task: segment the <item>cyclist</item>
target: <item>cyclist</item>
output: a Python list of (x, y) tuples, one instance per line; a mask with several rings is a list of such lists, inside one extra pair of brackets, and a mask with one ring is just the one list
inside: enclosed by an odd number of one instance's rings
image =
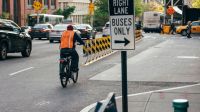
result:
[[(75, 47), (75, 42), (77, 41), (81, 44), (79, 45), (84, 45), (84, 43), (80, 37), (77, 33), (73, 31), (73, 27), (72, 25), (68, 25), (67, 27), (67, 31), (66, 29), (62, 34), (60, 42), (60, 58), (66, 58), (66, 55), (64, 54), (68, 53), (70, 54), (72, 58), (71, 63), (71, 69), (73, 72), (77, 72), (79, 69), (78, 70), (79, 57), (78, 53), (77, 53), (75, 48), (76, 46)], [(63, 67), (61, 68), (60, 66), (60, 73), (61, 75), (64, 71), (64, 68)]]

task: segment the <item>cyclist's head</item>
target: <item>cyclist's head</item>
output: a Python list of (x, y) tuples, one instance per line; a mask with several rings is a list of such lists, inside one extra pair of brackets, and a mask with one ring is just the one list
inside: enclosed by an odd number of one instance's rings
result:
[(73, 30), (73, 26), (72, 25), (68, 25), (67, 28), (67, 30)]

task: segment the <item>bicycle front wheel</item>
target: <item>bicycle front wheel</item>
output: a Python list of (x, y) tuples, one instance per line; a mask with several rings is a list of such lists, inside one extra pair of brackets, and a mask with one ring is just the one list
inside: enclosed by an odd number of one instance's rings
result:
[(71, 72), (71, 77), (73, 82), (76, 83), (78, 79), (78, 71), (76, 72)]

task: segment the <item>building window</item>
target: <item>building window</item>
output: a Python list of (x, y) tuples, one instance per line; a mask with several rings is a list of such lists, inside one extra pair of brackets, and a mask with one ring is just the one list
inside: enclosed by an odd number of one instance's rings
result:
[(27, 8), (32, 9), (32, 7), (34, 0), (28, 0), (27, 7)]
[(51, 0), (51, 9), (55, 9), (55, 0)]
[(3, 6), (3, 10), (1, 11), (5, 12), (8, 12), (8, 1), (7, 0), (3, 0), (3, 4), (2, 2)]
[(33, 0), (28, 0), (28, 5), (33, 5)]
[(51, 0), (51, 5), (55, 6), (55, 0)]
[(44, 0), (44, 7), (47, 8), (48, 8), (48, 0)]

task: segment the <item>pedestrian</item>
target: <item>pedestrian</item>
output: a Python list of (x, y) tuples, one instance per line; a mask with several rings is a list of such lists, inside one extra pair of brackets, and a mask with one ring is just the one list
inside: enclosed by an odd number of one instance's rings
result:
[(188, 21), (187, 28), (187, 38), (192, 38), (191, 35), (191, 30), (192, 24), (191, 26), (191, 21)]
[(173, 34), (174, 36), (175, 30), (175, 26), (173, 22), (172, 22), (170, 26), (170, 34)]
[(160, 33), (163, 34), (164, 34), (164, 24), (162, 23), (161, 22), (160, 26), (159, 30), (160, 28)]

